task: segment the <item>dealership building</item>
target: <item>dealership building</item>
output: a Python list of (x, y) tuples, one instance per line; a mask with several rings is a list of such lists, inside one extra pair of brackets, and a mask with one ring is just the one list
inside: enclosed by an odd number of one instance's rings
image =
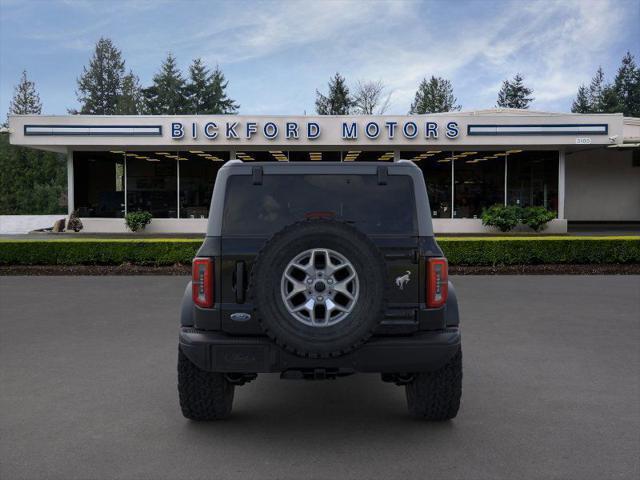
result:
[(157, 116), (12, 116), (8, 119), (11, 144), (62, 153), (67, 156), (69, 212), (77, 209), (87, 232), (125, 232), (123, 217), (129, 211), (148, 210), (153, 216), (149, 232), (204, 232), (217, 171), (226, 161), (261, 162), (393, 162), (410, 159), (422, 170), (429, 195), (436, 233), (464, 233), (485, 231), (480, 219), (483, 208), (496, 204), (544, 206), (558, 214), (546, 231), (557, 233), (567, 232), (568, 222), (640, 223), (640, 118), (626, 118), (621, 114), (566, 114), (507, 109), (404, 116), (256, 116), (234, 115)]

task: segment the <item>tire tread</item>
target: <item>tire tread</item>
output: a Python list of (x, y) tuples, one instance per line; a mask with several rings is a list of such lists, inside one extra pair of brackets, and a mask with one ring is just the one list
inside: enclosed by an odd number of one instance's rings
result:
[(218, 420), (228, 418), (231, 414), (234, 392), (234, 385), (227, 381), (222, 373), (203, 371), (190, 361), (179, 347), (178, 358), (178, 386), (180, 406), (183, 414), (186, 418), (194, 420)]
[(409, 412), (412, 416), (432, 421), (443, 421), (453, 419), (458, 413), (462, 391), (462, 352), (461, 347), (453, 358), (443, 367), (433, 372), (426, 372), (418, 373), (413, 381), (405, 386)]

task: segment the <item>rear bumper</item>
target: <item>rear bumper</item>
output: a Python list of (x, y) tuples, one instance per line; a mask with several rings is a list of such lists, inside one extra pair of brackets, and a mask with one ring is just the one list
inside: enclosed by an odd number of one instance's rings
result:
[(443, 331), (422, 333), (404, 337), (375, 337), (353, 352), (336, 358), (322, 359), (304, 358), (287, 352), (265, 337), (248, 337), (230, 336), (216, 332), (198, 330), (191, 327), (180, 327), (180, 346), (185, 355), (200, 368), (207, 371), (245, 373), (258, 373), (281, 372), (289, 370), (308, 370), (322, 369), (340, 372), (369, 372), (392, 373), (418, 372), (435, 370), (445, 365), (456, 353), (461, 343), (461, 336), (459, 328), (449, 328)]

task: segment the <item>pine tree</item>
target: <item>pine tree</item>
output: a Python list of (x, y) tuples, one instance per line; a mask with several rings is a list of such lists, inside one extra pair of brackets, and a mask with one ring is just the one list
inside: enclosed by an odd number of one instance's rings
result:
[(608, 84), (603, 88), (600, 104), (600, 113), (617, 113), (623, 111), (624, 107), (614, 85)]
[(334, 77), (329, 80), (329, 91), (327, 97), (316, 89), (316, 110), (319, 115), (345, 115), (350, 114), (355, 102), (351, 97), (345, 79), (337, 72)]
[(597, 70), (589, 85), (589, 102), (591, 106), (591, 113), (604, 113), (604, 102), (603, 95), (606, 88), (607, 87), (603, 70), (600, 65)]
[[(60, 154), (10, 145), (8, 135), (0, 135), (0, 214), (43, 214), (64, 213), (66, 209), (66, 157)], [(20, 82), (16, 88), (8, 110), (12, 114), (41, 114), (42, 106), (34, 83), (28, 80), (26, 74), (23, 70)]]
[(633, 55), (629, 52), (622, 58), (622, 63), (618, 70), (613, 86), (615, 90), (621, 109), (625, 116), (640, 117), (640, 70), (636, 65)]
[(18, 115), (33, 114), (41, 114), (42, 108), (41, 102), (33, 81), (28, 80), (26, 70), (23, 70), (19, 84), (14, 88), (14, 95), (10, 103), (9, 109), (9, 113)]
[(228, 83), (218, 65), (211, 74), (204, 64), (200, 59), (195, 59), (189, 69), (190, 77), (185, 89), (190, 113), (195, 114), (235, 114), (240, 106), (231, 99), (227, 97), (226, 90)]
[(220, 114), (236, 114), (240, 106), (233, 100), (227, 96), (226, 91), (228, 84), (222, 71), (221, 71), (217, 65), (208, 82), (208, 90), (210, 93), (208, 109), (205, 113)]
[(77, 96), (81, 106), (80, 113), (85, 114), (112, 115), (117, 113), (117, 106), (122, 87), (122, 83), (125, 72), (125, 64), (120, 50), (116, 48), (112, 41), (107, 38), (100, 38), (96, 45), (95, 50), (88, 67), (83, 67), (83, 73), (77, 81), (78, 85)]
[(410, 109), (409, 114), (422, 114), (443, 112), (456, 111), (460, 110), (461, 106), (456, 104), (457, 100), (453, 93), (453, 88), (450, 81), (440, 77), (431, 76), (429, 80), (425, 78), (421, 81)]
[(123, 77), (120, 94), (117, 100), (116, 110), (117, 114), (128, 115), (138, 115), (144, 113), (144, 100), (138, 77), (130, 71), (128, 74)]
[(589, 93), (587, 89), (584, 85), (581, 85), (578, 90), (576, 98), (572, 103), (571, 112), (574, 113), (591, 113), (591, 105), (589, 97)]
[(170, 52), (163, 62), (159, 73), (154, 76), (152, 86), (142, 91), (145, 97), (147, 110), (152, 114), (166, 114), (170, 115), (187, 113), (189, 111), (185, 88), (186, 85), (178, 66), (175, 58)]
[(514, 77), (512, 81), (506, 80), (503, 82), (502, 87), (498, 94), (497, 106), (504, 108), (527, 109), (534, 98), (529, 96), (533, 93), (532, 89), (526, 87), (523, 82), (524, 78), (518, 73)]
[(200, 58), (195, 58), (189, 68), (189, 81), (185, 89), (190, 111), (189, 113), (194, 114), (211, 113), (206, 111), (208, 106), (208, 86), (210, 74), (208, 70)]

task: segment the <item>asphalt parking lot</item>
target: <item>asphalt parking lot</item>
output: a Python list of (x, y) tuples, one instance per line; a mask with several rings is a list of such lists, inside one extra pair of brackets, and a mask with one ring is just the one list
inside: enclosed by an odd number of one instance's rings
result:
[(455, 277), (464, 325), (464, 364), (463, 405), (458, 418), (447, 424), (428, 424), (407, 416), (403, 389), (381, 382), (378, 376), (363, 375), (322, 382), (283, 381), (269, 374), (236, 391), (235, 415), (226, 422), (196, 424), (182, 418), (177, 404), (175, 364), (178, 308), (186, 277), (0, 277), (0, 479), (227, 479), (458, 478), (471, 479), (558, 478), (567, 479), (640, 478), (640, 276), (555, 276)]

